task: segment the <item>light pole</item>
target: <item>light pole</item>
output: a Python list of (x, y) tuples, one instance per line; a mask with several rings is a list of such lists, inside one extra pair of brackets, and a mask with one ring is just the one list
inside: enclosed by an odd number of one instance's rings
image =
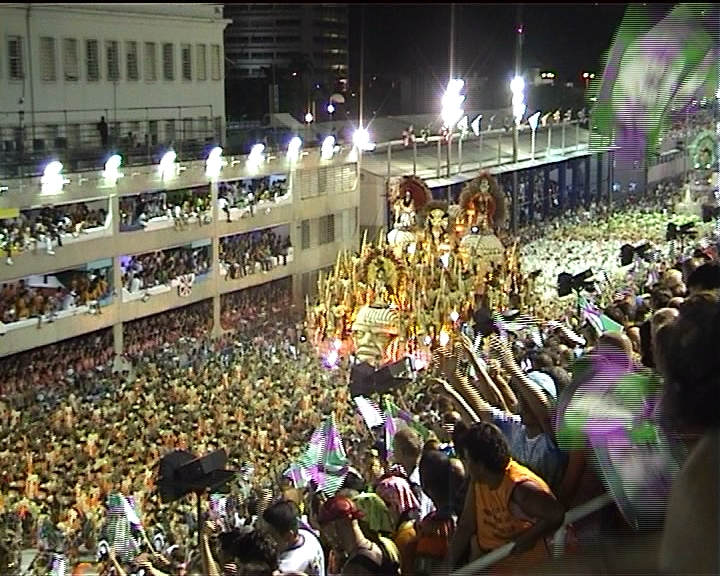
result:
[(590, 72), (584, 72), (582, 75), (585, 85), (585, 91), (587, 92), (589, 88), (589, 83), (590, 81), (595, 79), (595, 74)]
[(514, 121), (513, 124), (513, 167), (512, 214), (512, 225), (513, 233), (516, 234), (518, 229), (519, 206), (518, 193), (518, 178), (517, 167), (519, 152), (519, 127), (526, 110), (525, 97), (524, 91), (526, 86), (524, 80), (520, 75), (516, 75), (511, 81), (510, 86), (512, 97), (512, 105)]
[(451, 78), (449, 81), (441, 102), (442, 106), (441, 114), (447, 147), (447, 177), (451, 176), (450, 155), (450, 149), (453, 130), (456, 125), (463, 116), (464, 112), (462, 106), (465, 100), (465, 95), (461, 93), (464, 87), (464, 81), (460, 79), (455, 79)]

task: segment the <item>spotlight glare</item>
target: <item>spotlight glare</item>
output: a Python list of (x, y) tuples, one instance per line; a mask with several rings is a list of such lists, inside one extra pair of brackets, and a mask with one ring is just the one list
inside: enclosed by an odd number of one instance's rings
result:
[(176, 165), (177, 155), (174, 150), (168, 150), (163, 156), (160, 162), (159, 166), (159, 170), (161, 177), (163, 180), (169, 177), (176, 175)]
[(119, 154), (115, 154), (110, 156), (106, 162), (104, 168), (102, 175), (105, 180), (113, 184), (117, 182), (117, 180), (123, 176), (119, 171), (122, 164), (122, 158)]
[(222, 168), (225, 164), (222, 157), (223, 149), (220, 147), (215, 147), (210, 152), (206, 160), (206, 175), (211, 178), (218, 178)]
[(334, 136), (331, 135), (326, 137), (323, 141), (321, 148), (321, 159), (326, 160), (331, 159), (334, 153), (335, 149), (335, 145), (336, 141)]
[(302, 141), (300, 137), (294, 136), (288, 144), (288, 151), (287, 153), (290, 160), (295, 160), (298, 158), (302, 145)]

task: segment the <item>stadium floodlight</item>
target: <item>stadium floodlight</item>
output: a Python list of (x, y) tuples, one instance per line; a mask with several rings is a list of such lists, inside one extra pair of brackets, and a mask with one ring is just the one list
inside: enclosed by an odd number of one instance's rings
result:
[(464, 112), (462, 106), (465, 100), (465, 95), (461, 93), (465, 84), (463, 80), (459, 79), (450, 79), (441, 101), (442, 106), (441, 115), (444, 127), (449, 130), (453, 129), (457, 123), (463, 116)]
[(118, 154), (112, 154), (105, 163), (102, 175), (106, 182), (111, 185), (115, 185), (120, 178), (124, 175), (119, 171), (122, 164), (122, 157)]
[(321, 147), (321, 160), (328, 160), (332, 158), (334, 154), (336, 141), (334, 136), (330, 135), (323, 140)]
[(307, 112), (304, 117), (305, 123), (309, 124), (313, 122), (314, 118), (313, 114), (311, 112)]
[(265, 145), (262, 143), (257, 143), (252, 147), (247, 159), (248, 164), (254, 167), (258, 166), (262, 163), (264, 159)]
[(43, 172), (43, 175), (41, 179), (41, 189), (43, 194), (57, 194), (62, 192), (63, 186), (70, 181), (66, 179), (62, 176), (63, 165), (60, 161), (55, 160), (48, 163)]
[(288, 159), (292, 162), (297, 160), (299, 156), (302, 145), (302, 140), (299, 136), (294, 136), (289, 142), (287, 152)]
[(361, 151), (371, 151), (375, 149), (375, 144), (370, 141), (370, 136), (368, 131), (364, 128), (358, 128), (353, 135), (353, 142), (356, 148)]
[(327, 112), (331, 115), (333, 115), (336, 109), (334, 105), (335, 104), (329, 103), (327, 106)]
[(516, 126), (519, 126), (526, 111), (525, 94), (525, 82), (523, 78), (519, 76), (515, 76), (510, 83), (510, 88), (512, 95), (512, 104), (513, 116), (515, 120)]
[(220, 147), (214, 147), (209, 153), (207, 157), (205, 166), (206, 168), (206, 176), (211, 179), (217, 179), (219, 176), (223, 166), (226, 164), (223, 158), (223, 149)]
[(177, 164), (176, 166), (177, 155), (174, 150), (168, 150), (163, 156), (159, 164), (159, 171), (161, 179), (164, 180), (176, 176), (177, 172)]

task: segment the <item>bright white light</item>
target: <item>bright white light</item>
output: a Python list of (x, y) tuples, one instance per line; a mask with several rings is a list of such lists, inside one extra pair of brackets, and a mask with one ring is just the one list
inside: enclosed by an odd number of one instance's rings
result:
[(464, 113), (462, 106), (465, 100), (465, 95), (461, 94), (464, 85), (464, 81), (460, 79), (450, 79), (441, 101), (442, 108), (441, 115), (443, 122), (443, 126), (451, 130), (462, 117)]
[(414, 241), (407, 246), (407, 253), (411, 255), (414, 255), (416, 251), (416, 244)]
[(119, 171), (122, 164), (122, 157), (118, 154), (114, 154), (106, 161), (102, 175), (103, 177), (108, 183), (115, 184), (119, 178), (124, 177)]
[(420, 371), (424, 369), (427, 365), (427, 364), (424, 359), (419, 358), (415, 358), (413, 359), (414, 367), (415, 371)]
[(172, 177), (176, 175), (176, 163), (177, 155), (174, 150), (170, 150), (164, 154), (160, 162), (159, 167), (160, 176), (164, 180), (167, 178)]
[(525, 83), (523, 77), (517, 76), (511, 80), (510, 87), (512, 93), (514, 94), (519, 93), (523, 93), (525, 88)]
[(359, 128), (353, 135), (353, 142), (355, 146), (358, 150), (365, 151), (371, 151), (375, 149), (375, 144), (370, 141), (370, 136), (367, 130), (363, 128)]
[(309, 124), (313, 122), (314, 118), (312, 114), (313, 113), (307, 112), (304, 117), (305, 122)]
[(513, 115), (518, 126), (526, 110), (525, 97), (524, 93), (525, 85), (524, 78), (517, 76), (512, 79), (510, 86), (512, 94), (512, 101)]
[(440, 331), (439, 340), (440, 345), (444, 347), (448, 345), (450, 341), (450, 335), (444, 330)]
[(425, 345), (429, 345), (428, 346), (432, 344), (432, 338), (429, 336), (425, 336), (424, 341)]
[(263, 159), (263, 155), (265, 150), (265, 144), (259, 143), (253, 146), (247, 159), (247, 162), (252, 165), (256, 166), (262, 163)]
[(335, 350), (340, 350), (341, 346), (342, 348), (342, 344), (341, 340), (337, 339), (335, 339), (333, 345)]
[(288, 157), (292, 162), (298, 158), (302, 145), (302, 141), (300, 137), (296, 136), (289, 141), (288, 147)]
[(41, 186), (43, 194), (51, 194), (60, 193), (64, 185), (70, 181), (62, 177), (63, 164), (58, 161), (52, 161), (45, 167), (41, 181)]
[(335, 111), (335, 107), (331, 102), (327, 107), (327, 112), (332, 115)]
[(221, 147), (215, 147), (210, 152), (206, 160), (206, 175), (211, 178), (218, 178), (222, 168), (225, 164), (222, 157), (223, 151)]
[(541, 113), (542, 112), (538, 111), (528, 118), (528, 122), (532, 131), (536, 130), (538, 125), (539, 120), (541, 116)]
[(325, 138), (321, 146), (321, 159), (326, 160), (331, 159), (334, 153), (335, 149), (335, 145), (336, 141), (334, 136), (330, 135)]
[(448, 268), (449, 264), (450, 254), (446, 252), (445, 254), (441, 255), (439, 259), (445, 268)]
[(459, 314), (457, 311), (453, 310), (450, 314), (450, 318), (452, 322), (457, 322), (457, 321), (459, 318)]

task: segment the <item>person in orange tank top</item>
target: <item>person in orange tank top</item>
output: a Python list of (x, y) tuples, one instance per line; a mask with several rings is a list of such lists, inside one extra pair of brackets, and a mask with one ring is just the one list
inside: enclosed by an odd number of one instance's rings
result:
[(464, 507), (450, 548), (449, 559), (451, 566), (457, 566), (475, 537), (477, 547), (482, 555), (511, 542), (516, 542), (511, 556), (493, 566), (492, 574), (507, 574), (543, 561), (549, 557), (544, 539), (554, 533), (564, 522), (565, 508), (558, 502), (545, 481), (528, 469), (511, 459), (507, 440), (495, 425), (480, 421), (469, 429), (457, 430), (455, 442), (471, 481)]

